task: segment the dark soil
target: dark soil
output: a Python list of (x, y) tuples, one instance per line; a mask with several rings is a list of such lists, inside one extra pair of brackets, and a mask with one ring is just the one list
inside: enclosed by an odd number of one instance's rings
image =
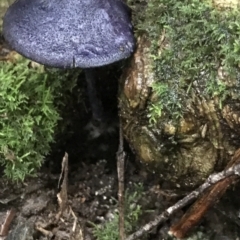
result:
[[(10, 240), (51, 239), (95, 239), (92, 233), (94, 228), (92, 223), (97, 224), (103, 224), (108, 221), (112, 221), (112, 217), (117, 210), (117, 202), (113, 199), (117, 199), (117, 175), (115, 167), (105, 160), (99, 160), (94, 163), (85, 163), (79, 159), (79, 163), (70, 164), (69, 169), (68, 198), (68, 202), (77, 219), (76, 231), (81, 232), (83, 237), (78, 236), (72, 236), (72, 229), (74, 225), (74, 217), (69, 213), (64, 214), (57, 223), (56, 218), (59, 212), (59, 205), (57, 201), (57, 193), (59, 192), (58, 183), (59, 174), (53, 173), (53, 169), (44, 167), (40, 171), (37, 178), (28, 179), (23, 183), (13, 184), (3, 179), (0, 182), (0, 222), (4, 221), (8, 210), (13, 209), (16, 211), (16, 215), (10, 227), (10, 231), (6, 239)], [(239, 188), (227, 193), (225, 199), (221, 200), (207, 215), (203, 222), (195, 231), (195, 237), (190, 239), (237, 239), (240, 235), (239, 204)], [(139, 222), (139, 227), (151, 220), (168, 206), (172, 205), (179, 197), (168, 191), (162, 191), (157, 181), (142, 170), (138, 169), (129, 160), (125, 171), (126, 181), (126, 186), (132, 194), (135, 190), (135, 184), (143, 183), (144, 191), (141, 198), (137, 200), (137, 204), (141, 205), (144, 213)], [(147, 237), (142, 239), (172, 239), (167, 234), (170, 225), (184, 213), (180, 212), (165, 224), (156, 229)], [(91, 144), (88, 149), (91, 151)], [(196, 234), (201, 237), (196, 238)], [(113, 157), (112, 162), (116, 161)]]

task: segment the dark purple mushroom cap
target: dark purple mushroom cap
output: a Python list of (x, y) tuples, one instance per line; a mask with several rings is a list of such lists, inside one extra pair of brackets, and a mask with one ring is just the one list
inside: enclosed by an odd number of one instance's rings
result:
[(6, 40), (15, 51), (32, 60), (45, 65), (60, 68), (76, 67), (87, 68), (106, 65), (130, 56), (134, 49), (134, 39), (131, 22), (129, 14), (129, 8), (120, 0), (18, 0), (9, 7), (9, 8), (3, 19), (3, 34)]

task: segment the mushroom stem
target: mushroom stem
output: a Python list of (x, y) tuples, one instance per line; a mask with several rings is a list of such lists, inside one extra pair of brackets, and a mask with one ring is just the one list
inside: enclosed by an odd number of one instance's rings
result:
[(93, 120), (100, 121), (104, 120), (103, 119), (103, 109), (102, 102), (99, 98), (97, 94), (96, 87), (96, 78), (94, 68), (86, 68), (88, 69), (84, 69), (85, 73), (86, 80), (87, 84), (87, 88), (89, 101), (91, 107)]

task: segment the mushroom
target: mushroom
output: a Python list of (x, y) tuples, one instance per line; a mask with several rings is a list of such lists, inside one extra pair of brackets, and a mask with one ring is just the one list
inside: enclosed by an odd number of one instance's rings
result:
[(16, 51), (22, 55), (34, 61), (50, 67), (63, 68), (70, 68), (79, 67), (85, 70), (90, 102), (92, 109), (93, 118), (98, 119), (102, 117), (101, 103), (97, 98), (96, 92), (94, 88), (94, 78), (92, 68), (107, 65), (125, 58), (129, 57), (134, 50), (135, 44), (132, 28), (129, 7), (121, 0), (21, 0), (17, 0), (10, 6), (5, 15), (3, 21), (3, 35), (8, 44)]

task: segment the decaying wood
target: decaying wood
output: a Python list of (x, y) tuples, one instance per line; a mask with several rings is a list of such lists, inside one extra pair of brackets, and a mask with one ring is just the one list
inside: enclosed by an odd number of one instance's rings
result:
[[(226, 191), (228, 187), (237, 182), (237, 181), (239, 177), (237, 176), (230, 176), (223, 179), (223, 180), (216, 183), (201, 196), (191, 207), (181, 219), (178, 223), (174, 224), (170, 229), (169, 233), (174, 236), (178, 238), (184, 238), (194, 226), (198, 225), (198, 224), (206, 213), (223, 195)], [(228, 165), (227, 164), (226, 170), (231, 167), (235, 165), (240, 163), (240, 149), (238, 149), (235, 153)]]

